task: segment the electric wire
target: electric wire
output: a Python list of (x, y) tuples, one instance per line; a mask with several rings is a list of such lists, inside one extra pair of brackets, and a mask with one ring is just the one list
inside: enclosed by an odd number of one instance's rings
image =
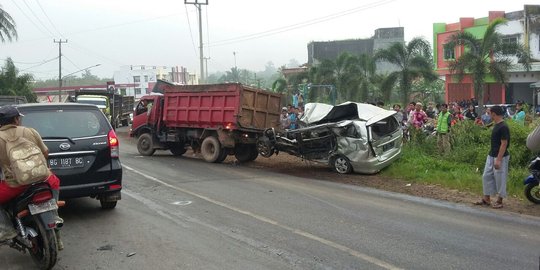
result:
[(189, 17), (189, 13), (188, 12), (186, 4), (185, 6), (184, 4), (186, 15), (187, 20), (190, 33), (190, 35), (194, 51), (196, 57), (198, 57), (198, 55), (195, 44), (193, 37), (192, 28), (191, 30), (191, 25)]
[(398, 0), (385, 0), (371, 3), (339, 12), (313, 19), (286, 26), (284, 26), (264, 31), (232, 38), (221, 40), (208, 45), (210, 47), (221, 46), (264, 37), (281, 33), (305, 27), (335, 19), (348, 15), (360, 12), (396, 1)]
[(22, 70), (20, 70), (21, 72), (24, 71), (32, 69), (36, 67), (38, 67), (50, 62), (55, 60), (59, 58), (58, 56), (51, 59), (47, 60), (46, 60), (42, 62), (41, 63), (34, 66), (32, 66), (28, 68), (26, 68)]
[(78, 69), (82, 69), (77, 65), (69, 58), (65, 55), (62, 56), (66, 59), (74, 66)]
[(33, 10), (28, 4), (26, 1), (27, 0), (23, 0), (23, 2), (31, 13), (37, 20), (44, 29), (52, 36), (56, 35), (51, 31), (50, 30), (36, 14)]
[(42, 12), (45, 16), (51, 25), (58, 34), (63, 37), (61, 33), (52, 21), (48, 15), (45, 11), (40, 2), (38, 1), (40, 0), (35, 0), (37, 3)]
[(24, 11), (16, 2), (15, 0), (11, 0), (13, 3), (21, 12), (36, 28), (37, 29), (42, 33), (46, 35), (48, 37), (43, 38), (39, 38), (41, 39), (50, 38), (49, 34), (45, 33), (42, 28), (37, 25)]

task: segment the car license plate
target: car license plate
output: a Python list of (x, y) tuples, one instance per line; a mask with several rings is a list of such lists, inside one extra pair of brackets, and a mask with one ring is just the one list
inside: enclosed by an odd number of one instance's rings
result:
[(65, 158), (53, 158), (49, 159), (49, 164), (51, 169), (62, 169), (77, 168), (84, 167), (84, 158), (82, 157), (69, 157)]
[(383, 151), (387, 151), (393, 148), (394, 147), (394, 143), (393, 141), (384, 145), (383, 146)]
[(33, 215), (49, 211), (58, 209), (58, 207), (55, 199), (52, 199), (48, 201), (43, 203), (37, 204), (29, 204), (28, 207), (31, 214)]

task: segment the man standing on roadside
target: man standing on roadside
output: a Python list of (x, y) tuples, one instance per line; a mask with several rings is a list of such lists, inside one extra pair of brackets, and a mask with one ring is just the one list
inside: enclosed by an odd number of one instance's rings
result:
[(438, 149), (440, 153), (448, 153), (450, 150), (450, 143), (449, 132), (451, 124), (451, 120), (452, 120), (450, 112), (448, 112), (448, 104), (441, 104), (441, 111), (438, 117), (436, 130), (437, 132), (437, 137)]
[(494, 124), (491, 137), (491, 149), (489, 154), (487, 157), (483, 175), (483, 198), (474, 204), (477, 205), (490, 205), (491, 201), (491, 197), (497, 193), (498, 197), (495, 203), (491, 204), (492, 208), (498, 209), (503, 207), (503, 199), (507, 196), (506, 191), (506, 184), (508, 172), (509, 158), (508, 148), (510, 144), (510, 131), (503, 119), (504, 111), (501, 106), (493, 106), (490, 111)]

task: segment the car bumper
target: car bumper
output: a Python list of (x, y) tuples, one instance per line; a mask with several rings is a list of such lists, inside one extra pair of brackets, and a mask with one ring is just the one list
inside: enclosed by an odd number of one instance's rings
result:
[(373, 157), (365, 160), (359, 161), (350, 161), (354, 171), (358, 173), (373, 174), (377, 173), (398, 159), (401, 153), (401, 147), (392, 152), (384, 155), (384, 160), (380, 157)]

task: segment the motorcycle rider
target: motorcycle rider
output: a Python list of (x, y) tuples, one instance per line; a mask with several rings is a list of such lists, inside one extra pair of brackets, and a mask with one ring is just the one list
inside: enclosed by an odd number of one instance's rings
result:
[[(12, 137), (14, 136), (17, 129), (23, 129), (23, 137), (29, 141), (35, 143), (46, 159), (48, 156), (48, 149), (42, 140), (41, 137), (37, 131), (31, 128), (20, 126), (23, 115), (19, 112), (17, 108), (8, 105), (0, 107), (0, 132)], [(13, 174), (11, 171), (9, 158), (6, 149), (6, 141), (0, 138), (0, 166), (1, 170), (0, 179), (0, 205), (10, 201), (16, 197), (27, 189), (27, 185), (19, 185), (14, 178)], [(46, 180), (51, 188), (54, 197), (58, 202), (60, 181), (51, 171)], [(58, 246), (59, 250), (63, 249), (63, 245), (60, 239), (59, 231), (56, 231)]]
[(532, 151), (537, 152), (539, 152), (540, 150), (540, 125), (528, 135), (526, 142), (527, 147)]

